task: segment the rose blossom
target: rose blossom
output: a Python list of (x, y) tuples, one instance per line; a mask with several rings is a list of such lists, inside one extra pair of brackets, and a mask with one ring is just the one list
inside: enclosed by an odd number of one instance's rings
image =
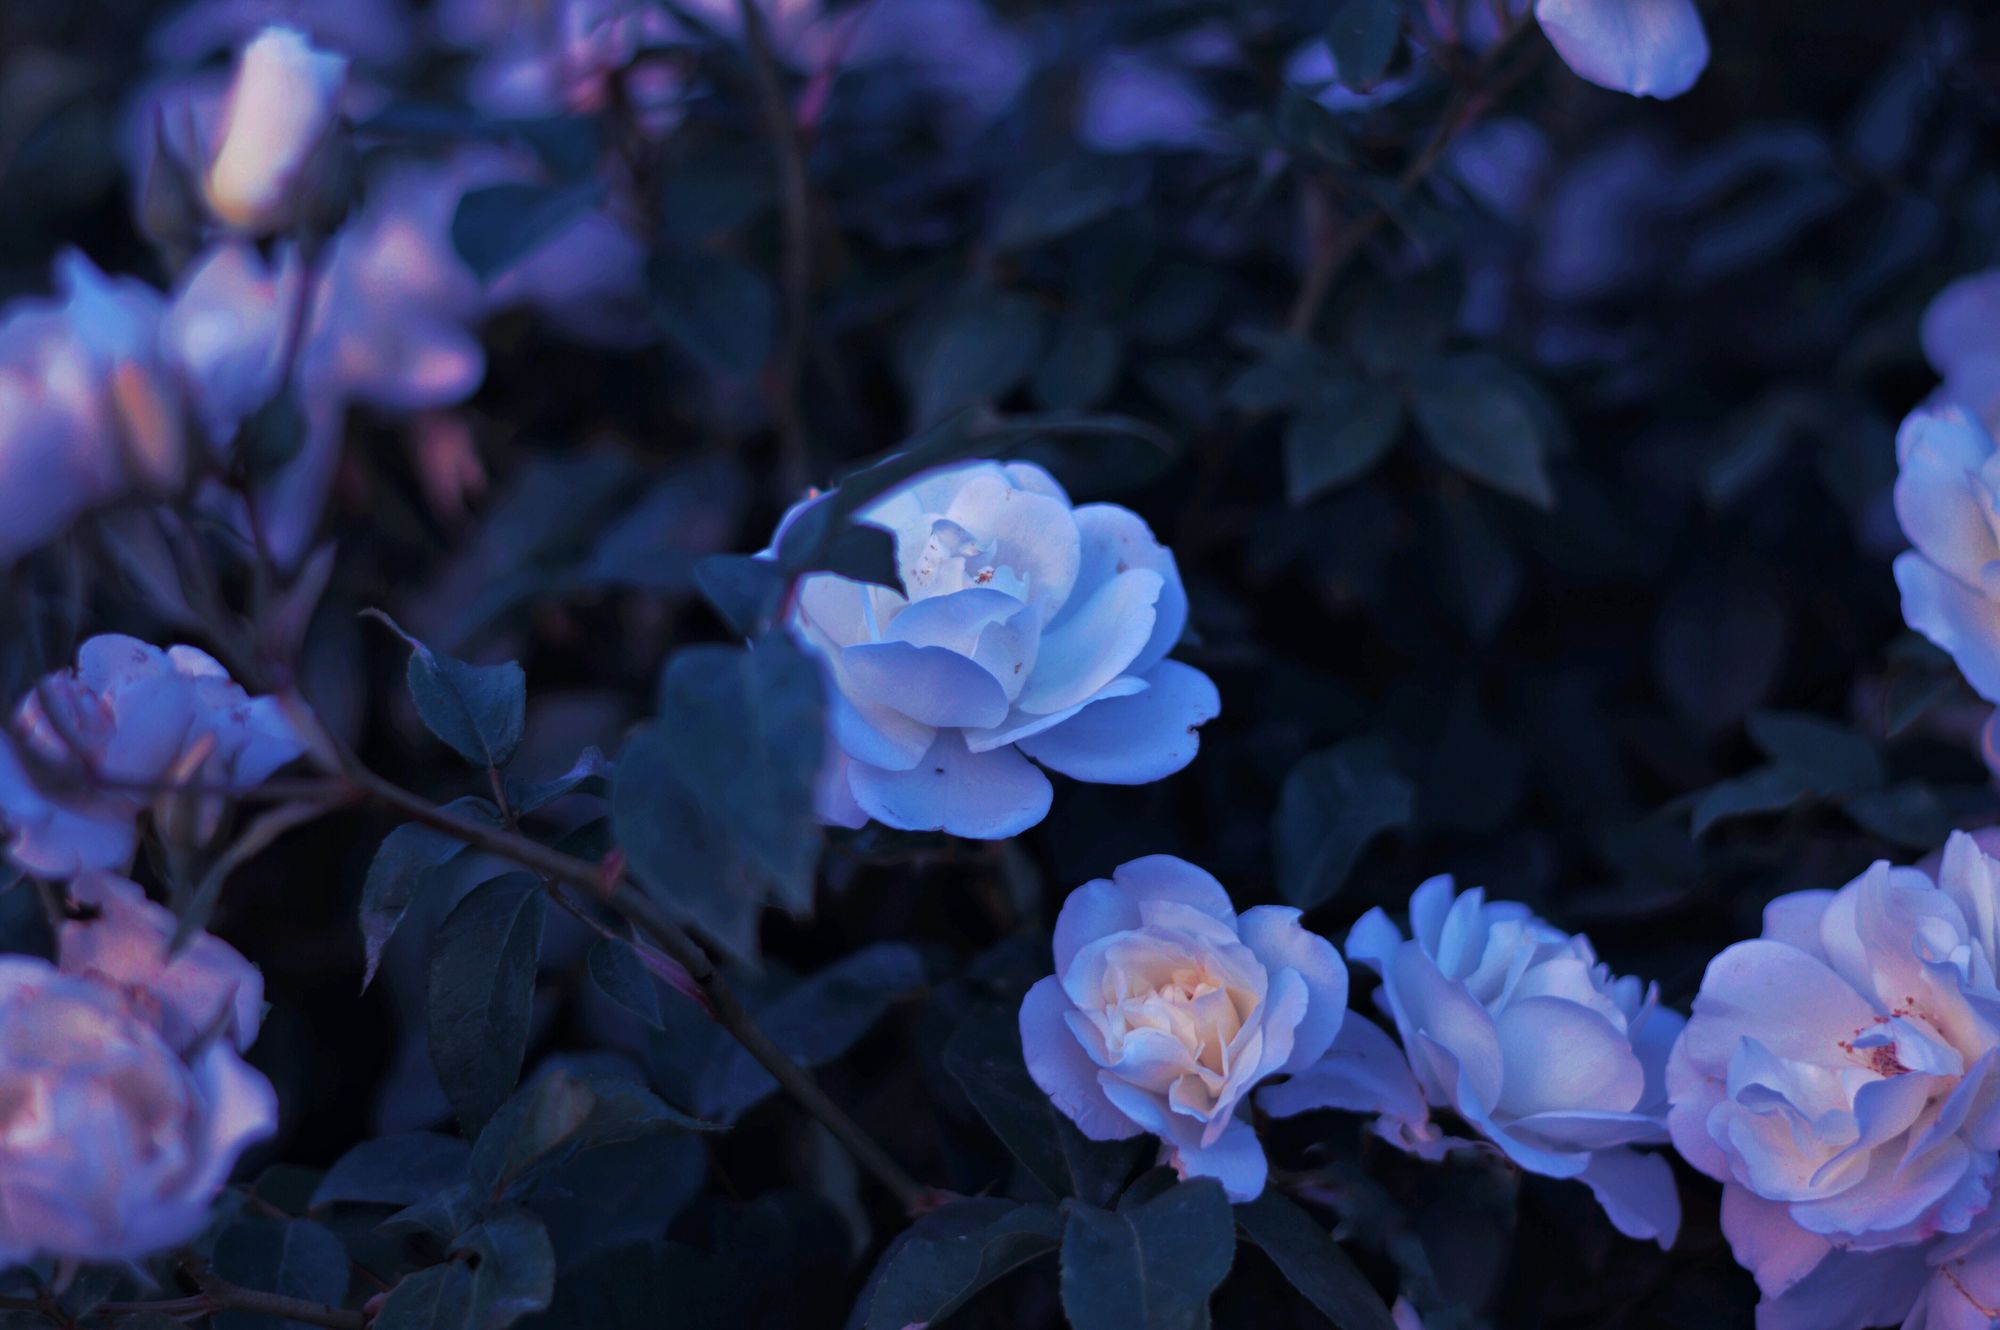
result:
[(1952, 835), (1934, 875), (1878, 862), (1838, 891), (1803, 891), (1779, 897), (1766, 907), (1762, 937), (1734, 945), (1712, 960), (1668, 1068), (1673, 1142), (1690, 1164), (1723, 1182), (1722, 1229), (1762, 1289), (1759, 1330), (1848, 1330), (1902, 1320), (1907, 1327), (1986, 1326), (2000, 1277), (1992, 1193), (2000, 1148), (2000, 994), (1995, 975), (2000, 952), (2000, 865), (1963, 832)]
[(1679, 1226), (1681, 1207), (1666, 1159), (1629, 1147), (1667, 1141), (1665, 1062), (1683, 1018), (1658, 1004), (1656, 987), (1610, 974), (1583, 937), (1566, 934), (1513, 902), (1487, 902), (1480, 888), (1456, 896), (1452, 878), (1443, 875), (1424, 882), (1411, 897), (1409, 939), (1377, 907), (1357, 921), (1347, 943), (1348, 958), (1378, 972), (1383, 982), (1375, 998), (1396, 1026), (1403, 1052), (1366, 1019), (1350, 1017), (1326, 1057), (1290, 1081), (1261, 1093), (1258, 1104), (1278, 1116), (1324, 1107), (1381, 1114), (1373, 1130), (1401, 1147), (1430, 1159), (1472, 1143), (1444, 1137), (1425, 1106), (1450, 1108), (1517, 1165), (1534, 1173), (1586, 1182), (1621, 1233), (1671, 1246)]
[(304, 176), (338, 121), (340, 99), (346, 82), (347, 58), (315, 48), (302, 32), (276, 25), (253, 37), (241, 53), (223, 113), (220, 135), (204, 179), (209, 208), (223, 223), (247, 233), (284, 230), (314, 183)]
[(1042, 820), (1052, 801), (1051, 783), (1026, 757), (1078, 780), (1146, 784), (1184, 768), (1198, 749), (1197, 727), (1220, 710), (1215, 686), (1200, 671), (1166, 658), (1186, 626), (1187, 602), (1172, 555), (1133, 512), (1108, 503), (1075, 507), (1051, 475), (1034, 465), (982, 462), (933, 473), (862, 508), (858, 519), (890, 530), (907, 594), (825, 573), (799, 582), (792, 625), (826, 659), (833, 681), (833, 758), (821, 792), (821, 816), (840, 825), (884, 824), (978, 838), (1007, 838)]
[(219, 787), (192, 800), (200, 833), (210, 830), (222, 811), (222, 791), (246, 792), (303, 751), (304, 745), (275, 698), (250, 698), (207, 653), (185, 645), (162, 651), (131, 637), (109, 634), (88, 639), (79, 650), (77, 667), (47, 676), (20, 701), (11, 736), (0, 731), (0, 825), (12, 834), (7, 851), (18, 865), (41, 876), (70, 877), (89, 870), (123, 868), (137, 848), (137, 816), (152, 802), (171, 807), (186, 784)]
[(1664, 99), (1677, 97), (1692, 87), (1708, 63), (1709, 49), (1705, 31), (1693, 0), (1535, 0), (1535, 16), (1543, 32), (1565, 63), (1580, 77), (1611, 90)]
[(2000, 463), (1992, 438), (1979, 423), (1958, 407), (1914, 411), (1903, 423), (1895, 443), (1899, 469), (1894, 489), (1895, 514), (1914, 548), (1896, 557), (1893, 568), (1907, 624), (1951, 655), (1972, 688), (1989, 701), (2000, 702), (2000, 585), (1993, 580), (2000, 549)]
[(1149, 1131), (1161, 1138), (1162, 1158), (1185, 1177), (1215, 1177), (1235, 1202), (1250, 1201), (1262, 1192), (1268, 1168), (1252, 1125), (1236, 1116), (1238, 1103), (1262, 1078), (1310, 1066), (1333, 1040), (1346, 1012), (1347, 972), (1332, 944), (1300, 927), (1296, 908), (1260, 905), (1237, 915), (1224, 888), (1207, 872), (1170, 855), (1134, 860), (1070, 893), (1053, 934), (1056, 974), (1038, 981), (1025, 997), (1019, 1019), (1028, 1070), (1053, 1103), (1092, 1140), (1123, 1139)]
[(170, 912), (149, 900), (137, 884), (111, 873), (91, 872), (68, 884), (68, 901), (81, 911), (60, 925), (58, 965), (64, 973), (90, 979), (124, 992), (135, 1008), (146, 1011), (173, 1047), (186, 1049), (216, 1031), (240, 1051), (250, 1047), (263, 1018), (263, 980), (258, 970), (231, 946), (211, 934), (201, 932), (170, 956), (177, 921)]
[(213, 1040), (183, 1056), (112, 988), (61, 973), (39, 958), (0, 956), (0, 1267), (45, 1255), (82, 1260), (129, 1260), (184, 1242), (202, 1229), (211, 1202), (245, 1148), (275, 1130), (277, 1105), (269, 1083), (241, 1060), (230, 1043)]

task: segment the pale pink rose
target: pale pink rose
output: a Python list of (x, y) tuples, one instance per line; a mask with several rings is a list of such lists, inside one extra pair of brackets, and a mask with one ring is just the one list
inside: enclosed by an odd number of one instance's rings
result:
[(348, 63), (344, 56), (318, 49), (297, 29), (275, 25), (258, 34), (242, 51), (222, 115), (221, 131), (203, 182), (209, 208), (220, 221), (243, 232), (268, 233), (285, 229), (291, 223), (306, 185), (305, 172), (337, 123)]

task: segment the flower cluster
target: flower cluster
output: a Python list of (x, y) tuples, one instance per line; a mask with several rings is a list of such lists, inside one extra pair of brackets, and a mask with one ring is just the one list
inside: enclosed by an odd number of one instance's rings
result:
[(25, 956), (0, 957), (0, 1181), (0, 1266), (46, 1255), (78, 1260), (129, 1260), (186, 1242), (205, 1225), (210, 1205), (245, 1149), (276, 1131), (277, 1101), (269, 1082), (241, 1058), (262, 1020), (262, 979), (243, 957), (217, 938), (202, 933), (176, 955), (169, 949), (176, 921), (131, 881), (95, 872), (70, 884), (70, 919), (61, 926), (57, 964)]
[(1204, 673), (1167, 658), (1186, 626), (1187, 601), (1174, 560), (1135, 513), (1111, 504), (1074, 505), (1048, 472), (1028, 464), (979, 463), (934, 473), (863, 508), (857, 519), (891, 531), (905, 593), (827, 573), (805, 577), (797, 590), (792, 626), (825, 660), (833, 683), (832, 762), (822, 783), (821, 812), (828, 822), (855, 827), (868, 821), (979, 838), (1012, 836), (1043, 820), (1053, 799), (1050, 781), (1026, 759), (1079, 780), (1130, 785), (1158, 780), (1188, 765), (1198, 746), (1197, 728), (1219, 712), (1217, 691)]
[(28, 871), (52, 879), (127, 866), (137, 845), (139, 815), (150, 807), (158, 819), (177, 818), (177, 829), (198, 842), (211, 834), (230, 794), (248, 791), (305, 750), (299, 731), (274, 697), (250, 698), (208, 654), (187, 645), (161, 650), (129, 637), (103, 634), (82, 644), (76, 667), (46, 676), (22, 699), (13, 716), (12, 734), (0, 730), (0, 824), (11, 860)]

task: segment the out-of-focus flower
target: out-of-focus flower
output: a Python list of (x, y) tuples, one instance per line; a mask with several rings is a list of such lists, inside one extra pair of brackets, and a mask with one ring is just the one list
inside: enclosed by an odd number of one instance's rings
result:
[(1693, 0), (1535, 0), (1535, 18), (1561, 58), (1580, 77), (1611, 90), (1663, 99), (1677, 97), (1691, 88), (1707, 65), (1709, 50), (1706, 34)]
[(272, 1088), (226, 1041), (213, 1040), (183, 1055), (111, 988), (59, 972), (39, 958), (0, 956), (0, 1195), (0, 1266), (46, 1255), (83, 1260), (131, 1260), (193, 1238), (244, 1148), (274, 1132), (278, 1110)]
[(977, 463), (934, 473), (865, 506), (858, 519), (890, 530), (908, 595), (824, 573), (801, 579), (792, 623), (801, 638), (824, 656), (832, 676), (833, 758), (821, 791), (821, 816), (840, 825), (859, 826), (870, 818), (895, 827), (995, 839), (1016, 834), (1044, 818), (1053, 797), (1049, 780), (1022, 755), (1082, 781), (1145, 784), (1182, 769), (1197, 752), (1196, 728), (1220, 710), (1216, 688), (1202, 672), (1166, 658), (1186, 626), (1187, 602), (1173, 558), (1136, 514), (1112, 504), (1074, 506), (1051, 475), (1030, 464)]
[(1210, 874), (1173, 856), (1155, 855), (1121, 865), (1110, 880), (1093, 880), (1070, 894), (1057, 921), (1054, 938), (1055, 974), (1036, 983), (1024, 999), (1019, 1020), (1028, 1071), (1054, 1104), (1090, 1138), (1111, 1141), (1150, 1132), (1161, 1139), (1162, 1157), (1183, 1177), (1214, 1177), (1237, 1203), (1252, 1200), (1263, 1191), (1268, 1165), (1253, 1127), (1235, 1114), (1241, 1099), (1266, 1076), (1307, 1068), (1327, 1050), (1346, 1015), (1347, 973), (1334, 946), (1300, 926), (1298, 909), (1260, 905), (1237, 915), (1225, 890)]
[(949, 114), (976, 125), (1003, 112), (1027, 80), (1031, 62), (1028, 44), (1016, 29), (996, 17), (983, 0), (874, 0), (860, 12), (852, 28), (844, 31), (834, 40), (846, 43), (839, 56), (842, 68), (897, 66), (908, 69), (946, 100)]
[(327, 162), (329, 141), (338, 124), (340, 100), (346, 81), (347, 58), (315, 48), (301, 31), (286, 27), (270, 27), (249, 42), (241, 54), (223, 111), (219, 140), (210, 159), (205, 181), (208, 204), (219, 221), (244, 232), (267, 233), (287, 229), (322, 186), (308, 176)]
[(366, 66), (388, 66), (400, 62), (411, 46), (410, 22), (404, 0), (193, 0), (155, 28), (148, 45), (159, 60), (184, 67), (199, 64), (218, 52), (230, 52), (272, 25), (286, 25), (305, 33), (316, 46), (341, 53)]
[(2000, 581), (1995, 580), (2000, 558), (2000, 464), (1991, 435), (1960, 408), (1920, 409), (1905, 420), (1897, 436), (1898, 475), (1894, 488), (1895, 510), (1903, 530), (1915, 548), (1898, 556), (1893, 566), (1906, 622), (1952, 656), (1973, 689), (1989, 701), (2000, 702)]
[(14, 716), (14, 738), (0, 735), (0, 822), (10, 834), (8, 853), (23, 869), (52, 878), (124, 867), (137, 845), (137, 817), (150, 804), (165, 810), (186, 801), (194, 813), (196, 834), (206, 836), (220, 817), (226, 793), (249, 790), (304, 751), (304, 744), (274, 697), (250, 698), (208, 654), (187, 645), (161, 650), (130, 637), (104, 634), (82, 644), (75, 668), (48, 675), (23, 698)]
[(1766, 906), (1762, 937), (1736, 944), (1711, 961), (1668, 1067), (1673, 1142), (1690, 1164), (1724, 1183), (1722, 1223), (1738, 1260), (1753, 1272), (1763, 1293), (1757, 1322), (1762, 1330), (1850, 1330), (1893, 1322), (1937, 1328), (1991, 1324), (1989, 1293), (2000, 1284), (2000, 1252), (1991, 1251), (1993, 1184), (2000, 1153), (2000, 1004), (1995, 965), (2000, 957), (2000, 864), (1960, 832), (1947, 841), (1936, 875), (1879, 862), (1843, 888), (1786, 894)]
[(150, 901), (138, 884), (110, 873), (92, 871), (68, 884), (68, 899), (79, 912), (63, 923), (59, 932), (58, 966), (63, 972), (102, 983), (124, 993), (133, 1007), (147, 1015), (173, 1047), (184, 1051), (213, 1034), (219, 1034), (240, 1051), (253, 1043), (263, 1016), (263, 982), (260, 972), (232, 947), (210, 934), (201, 932), (170, 956), (176, 921), (171, 913)]
[(649, 50), (688, 40), (687, 31), (664, 8), (639, 0), (444, 0), (436, 17), (439, 33), (447, 42), (481, 53), (469, 76), (468, 97), (474, 106), (493, 115), (525, 118), (561, 114), (594, 114), (604, 111), (619, 92), (640, 125), (657, 134), (671, 129), (681, 118), (682, 77), (662, 63), (640, 61)]
[(1283, 1116), (1325, 1106), (1380, 1114), (1374, 1131), (1405, 1149), (1429, 1158), (1472, 1143), (1446, 1138), (1429, 1119), (1426, 1105), (1449, 1108), (1521, 1168), (1547, 1176), (1578, 1179), (1589, 1185), (1614, 1225), (1627, 1235), (1671, 1246), (1681, 1221), (1678, 1197), (1667, 1160), (1630, 1147), (1667, 1141), (1665, 1060), (1684, 1020), (1658, 1003), (1656, 987), (1610, 974), (1583, 937), (1566, 934), (1512, 902), (1487, 902), (1480, 888), (1458, 895), (1449, 876), (1429, 879), (1411, 896), (1411, 937), (1406, 938), (1378, 907), (1357, 921), (1346, 944), (1348, 957), (1382, 976), (1376, 1000), (1393, 1021), (1402, 1044), (1402, 1055), (1379, 1029), (1359, 1017), (1349, 1019), (1327, 1057), (1298, 1076), (1259, 1095), (1260, 1107)]
[(1213, 66), (1229, 67), (1237, 58), (1237, 49), (1227, 30), (1218, 24), (1186, 30), (1170, 40), (1143, 47), (1108, 51), (1084, 73), (1077, 112), (1077, 135), (1088, 146), (1106, 152), (1153, 150), (1211, 150), (1230, 141), (1217, 127), (1218, 110), (1200, 82), (1200, 70)]
[(2000, 427), (2000, 269), (1991, 269), (1960, 278), (1941, 290), (1926, 309), (1921, 326), (1921, 341), (1926, 358), (1944, 381), (1937, 395), (1943, 402), (1959, 406), (1979, 420), (1990, 432)]

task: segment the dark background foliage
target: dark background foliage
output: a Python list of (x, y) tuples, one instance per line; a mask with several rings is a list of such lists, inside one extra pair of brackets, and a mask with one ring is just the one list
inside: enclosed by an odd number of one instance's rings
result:
[[(920, 1179), (967, 1195), (1043, 1196), (969, 1103), (953, 1064), (1047, 967), (1047, 926), (1066, 891), (1140, 853), (1178, 853), (1216, 872), (1241, 905), (1289, 900), (1329, 937), (1438, 872), (1527, 902), (1684, 1006), (1714, 952), (1756, 931), (1763, 902), (1786, 890), (1837, 885), (1880, 856), (1910, 861), (1992, 807), (1972, 738), (1983, 715), (1944, 660), (1904, 632), (1890, 575), (1894, 422), (1933, 385), (1915, 340), (1923, 306), (1949, 278), (1993, 263), (2000, 238), (2000, 18), (1974, 5), (1825, 0), (1706, 6), (1713, 61), (1690, 95), (1656, 104), (1586, 86), (1527, 33), (1484, 115), (1412, 190), (1395, 183), (1461, 101), (1453, 77), (1427, 66), (1402, 98), (1334, 113), (1285, 81), (1285, 57), (1326, 25), (1329, 5), (1158, 3), (996, 6), (1039, 33), (1033, 86), (970, 140), (949, 140), (920, 88), (888, 71), (838, 78), (809, 144), (811, 319), (797, 378), (804, 456), (786, 453), (770, 404), (787, 311), (777, 170), (746, 65), (726, 44), (701, 53), (689, 122), (640, 166), (655, 223), (657, 342), (623, 353), (574, 347), (523, 315), (489, 324), (486, 385), (466, 411), (489, 486), (461, 513), (437, 502), (390, 422), (356, 419), (331, 515), (342, 560), (310, 643), (307, 691), (374, 767), (440, 800), (486, 793), (485, 780), (426, 734), (400, 683), (406, 647), (354, 613), (378, 605), (439, 651), (526, 669), (528, 723), (514, 772), (553, 777), (588, 743), (616, 754), (673, 649), (733, 636), (693, 587), (699, 555), (759, 549), (802, 479), (824, 484), (961, 406), (1119, 412), (1159, 434), (1035, 445), (1076, 497), (1129, 504), (1176, 550), (1193, 604), (1186, 658), (1216, 678), (1224, 706), (1187, 772), (1139, 789), (1059, 782), (1049, 820), (1000, 846), (868, 829), (829, 837), (810, 919), (765, 913), (760, 995), (837, 964), (854, 968), (793, 1001), (826, 1056), (821, 1080)], [(566, 917), (547, 917), (527, 1061), (640, 1061), (665, 1100), (733, 1129), (618, 1146), (536, 1200), (565, 1272), (550, 1324), (625, 1324), (576, 1298), (632, 1298), (664, 1324), (839, 1326), (904, 1220), (808, 1119), (743, 1079), (694, 1007), (665, 989), (644, 998)], [(1468, 1161), (1429, 1167), (1363, 1142), (1353, 1120), (1323, 1114), (1266, 1128), (1279, 1182), (1329, 1224), (1385, 1298), (1405, 1289), (1443, 1326), (1748, 1326), (1756, 1293), (1716, 1231), (1716, 1187), (1682, 1169), (1687, 1226), (1671, 1254), (1616, 1237), (1582, 1190)], [(232, 881), (215, 926), (264, 968), (274, 1011), (254, 1058), (280, 1086), (286, 1121), (257, 1194), (298, 1214), (323, 1170), (364, 1139), (453, 1126), (424, 1052), (424, 950), (455, 893), (504, 867), (469, 855), (436, 872), (365, 996), (355, 910), (388, 819), (353, 811), (294, 834)], [(0, 11), (0, 289), (36, 292), (59, 245), (164, 278), (130, 216), (114, 140), (122, 100), (141, 76), (148, 5), (25, 5)], [(1239, 56), (1195, 73), (1225, 129), (1199, 148), (1093, 156), (1072, 131), (1078, 78), (1116, 51), (1151, 50), (1205, 22), (1230, 31)], [(75, 590), (57, 558), (24, 566), (5, 658), (14, 683), (61, 659), (77, 632), (149, 629), (108, 581)], [(1222, 1327), (1324, 1323), (1249, 1243), (1213, 1302)], [(1058, 1324), (1057, 1262), (1043, 1259), (963, 1312), (963, 1325)], [(1368, 236), (1292, 334), (1306, 272), (1357, 223)], [(601, 814), (588, 795), (553, 803), (535, 824), (552, 838)], [(1506, 125), (1533, 127), (1547, 152), (1502, 151)], [(329, 1217), (359, 1235), (383, 1214), (362, 1204)], [(419, 93), (450, 86), (442, 64), (412, 77)]]

